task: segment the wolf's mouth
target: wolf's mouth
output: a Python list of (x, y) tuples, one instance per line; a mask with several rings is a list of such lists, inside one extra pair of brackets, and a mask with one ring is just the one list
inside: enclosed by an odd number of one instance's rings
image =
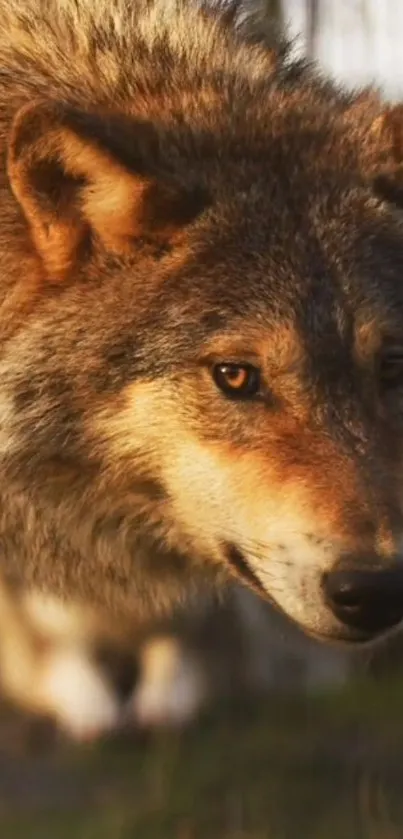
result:
[(261, 596), (267, 599), (271, 599), (258, 578), (255, 574), (245, 557), (238, 547), (230, 543), (226, 543), (224, 547), (224, 553), (226, 560), (228, 566), (234, 575)]
[[(362, 615), (355, 615), (355, 608), (352, 603), (347, 620), (344, 612), (340, 617), (336, 614), (337, 610), (333, 608), (332, 612), (338, 619), (336, 626), (333, 621), (327, 631), (307, 625), (303, 625), (291, 614), (286, 612), (288, 618), (308, 635), (321, 642), (344, 647), (355, 647), (372, 646), (379, 640), (385, 639), (396, 626), (403, 623), (403, 585), (397, 585), (397, 590), (387, 600), (387, 621), (384, 614), (379, 615), (379, 608), (375, 608), (377, 604), (363, 604), (368, 606), (370, 612), (363, 627), (362, 622)], [(283, 608), (271, 595), (270, 591), (266, 590), (241, 550), (235, 545), (231, 543), (224, 543), (223, 550), (226, 563), (233, 576), (268, 602), (277, 610), (284, 613)], [(399, 583), (403, 583), (403, 573), (399, 579)]]

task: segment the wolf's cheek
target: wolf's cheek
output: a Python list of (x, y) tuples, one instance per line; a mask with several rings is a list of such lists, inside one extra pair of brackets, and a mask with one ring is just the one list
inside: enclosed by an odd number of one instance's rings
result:
[[(249, 452), (225, 453), (223, 446), (207, 445), (190, 436), (182, 435), (173, 448), (164, 470), (164, 480), (172, 500), (174, 516), (195, 552), (209, 552), (231, 568), (232, 573), (267, 596), (304, 629), (318, 636), (349, 641), (361, 640), (371, 634), (373, 622), (377, 623), (377, 631), (383, 631), (396, 622), (395, 605), (377, 595), (369, 597), (358, 588), (354, 592), (358, 607), (357, 614), (343, 603), (340, 611), (337, 602), (329, 602), (325, 581), (347, 556), (351, 556), (353, 572), (365, 574), (390, 563), (387, 553), (396, 555), (391, 533), (386, 532), (386, 522), (379, 521), (370, 528), (366, 525), (366, 506), (355, 516), (347, 516), (351, 500), (348, 487), (340, 500), (317, 502), (312, 480), (281, 483), (269, 463)], [(398, 618), (403, 611), (399, 605)]]
[[(195, 559), (230, 566), (233, 573), (259, 588), (305, 629), (329, 637), (340, 637), (342, 632), (353, 639), (357, 636), (348, 624), (357, 622), (347, 603), (346, 630), (337, 616), (338, 604), (329, 604), (324, 587), (324, 579), (346, 556), (352, 558), (355, 570), (389, 565), (397, 553), (389, 487), (374, 479), (369, 488), (359, 468), (362, 458), (356, 460), (326, 434), (305, 427), (291, 436), (284, 419), (274, 438), (272, 428), (263, 427), (259, 444), (237, 443), (225, 438), (225, 429), (208, 428), (208, 436), (194, 419), (191, 399), (183, 406), (171, 384), (160, 379), (155, 382), (136, 382), (115, 407), (115, 411), (100, 413), (91, 425), (105, 441), (107, 457), (114, 466), (109, 490), (111, 496), (117, 487), (143, 484), (159, 487), (160, 498), (148, 499), (147, 526), (151, 515), (157, 526), (157, 537), (163, 536), (166, 546)], [(364, 613), (364, 623), (371, 623), (373, 617)]]
[(269, 570), (275, 575), (275, 566), (286, 568), (292, 564), (301, 567), (312, 567), (323, 571), (332, 560), (333, 550), (320, 515), (312, 510), (309, 501), (298, 486), (285, 488), (279, 483), (267, 464), (263, 464), (252, 454), (239, 453), (229, 457), (222, 453), (222, 446), (206, 445), (192, 437), (181, 435), (164, 464), (163, 479), (172, 500), (175, 514), (186, 529), (192, 532), (196, 540), (208, 540), (223, 548), (232, 546), (240, 552), (255, 571), (267, 575)]

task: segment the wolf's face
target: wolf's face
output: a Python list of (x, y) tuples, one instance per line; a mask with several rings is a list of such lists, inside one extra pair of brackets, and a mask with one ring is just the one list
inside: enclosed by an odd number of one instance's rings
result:
[(29, 224), (31, 247), (23, 230), (28, 269), (40, 276), (23, 324), (16, 328), (1, 366), (4, 452), (23, 474), (50, 476), (53, 462), (68, 498), (70, 481), (80, 471), (108, 497), (112, 517), (130, 518), (130, 499), (142, 498), (135, 527), (154, 527), (157, 541), (226, 567), (266, 594), (304, 628), (325, 637), (366, 638), (398, 622), (403, 606), (396, 594), (403, 543), (402, 488), (403, 403), (403, 232), (398, 183), (400, 112), (373, 117), (372, 106), (327, 103), (309, 87), (297, 96), (280, 92), (262, 107), (262, 90), (240, 102), (205, 94), (182, 126), (161, 109), (158, 123), (148, 124), (132, 115), (103, 117), (41, 104), (27, 107), (16, 118), (9, 150), (10, 185)]
[[(357, 616), (353, 601), (347, 615), (329, 607), (325, 576), (336, 568), (369, 571), (393, 565), (403, 548), (402, 488), (403, 356), (403, 289), (398, 278), (403, 267), (403, 244), (399, 220), (386, 209), (352, 191), (334, 199), (330, 207), (310, 195), (302, 212), (276, 218), (269, 183), (262, 203), (251, 201), (240, 210), (238, 222), (220, 242), (223, 222), (210, 218), (208, 246), (193, 254), (192, 261), (168, 278), (158, 297), (160, 312), (152, 315), (147, 355), (160, 373), (129, 384), (122, 391), (119, 411), (104, 414), (102, 433), (110, 437), (117, 458), (124, 442), (126, 455), (132, 445), (134, 465), (141, 452), (167, 500), (171, 538), (180, 544), (185, 535), (189, 550), (228, 564), (236, 573), (262, 589), (295, 620), (316, 634), (359, 638), (394, 621), (397, 613)], [(256, 242), (263, 244), (258, 256)]]

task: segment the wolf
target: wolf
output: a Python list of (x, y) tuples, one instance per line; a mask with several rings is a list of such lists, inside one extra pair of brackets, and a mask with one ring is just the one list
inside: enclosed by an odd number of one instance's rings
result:
[(0, 180), (1, 328), (0, 378), (1, 562), (0, 665), (5, 691), (20, 701), (68, 719), (86, 678), (95, 697), (76, 726), (108, 724), (116, 712), (104, 679), (88, 668), (84, 645), (103, 628), (118, 642), (134, 633), (137, 622), (170, 609), (172, 604), (235, 579), (270, 601), (307, 632), (323, 640), (360, 644), (395, 628), (403, 617), (402, 512), (403, 368), (402, 106), (387, 107), (373, 90), (351, 94), (322, 79), (315, 67), (294, 58), (281, 39), (271, 45), (179, 0), (0, 0), (0, 141), (3, 154)]

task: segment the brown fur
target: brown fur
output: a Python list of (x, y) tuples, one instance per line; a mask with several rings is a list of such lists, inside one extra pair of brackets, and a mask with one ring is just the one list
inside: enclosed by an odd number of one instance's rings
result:
[[(372, 92), (351, 96), (333, 88), (304, 63), (291, 63), (285, 45), (269, 48), (237, 37), (214, 19), (174, 1), (72, 0), (0, 0), (0, 141), (5, 165), (0, 175), (1, 339), (0, 376), (1, 541), (3, 574), (9, 583), (98, 606), (123, 621), (161, 610), (190, 590), (226, 580), (228, 569), (263, 591), (306, 629), (332, 638), (341, 630), (322, 599), (321, 578), (345, 553), (387, 564), (400, 550), (402, 527), (401, 481), (402, 399), (398, 369), (391, 389), (382, 379), (384, 352), (391, 346), (398, 358), (402, 343), (401, 109), (386, 110)], [(263, 391), (254, 403), (228, 401), (212, 382), (212, 364), (236, 360), (260, 367)]]

